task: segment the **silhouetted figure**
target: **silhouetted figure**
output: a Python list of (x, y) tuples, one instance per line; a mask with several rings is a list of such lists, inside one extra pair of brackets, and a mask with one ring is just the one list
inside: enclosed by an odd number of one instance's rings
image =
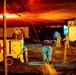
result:
[(57, 39), (56, 47), (61, 47), (61, 38), (60, 34), (58, 34)]
[(68, 49), (69, 47), (69, 39), (67, 34), (66, 33), (64, 40), (63, 38), (64, 42), (64, 49)]
[(54, 38), (56, 38), (56, 47), (61, 47), (61, 38), (60, 33), (56, 31), (54, 35)]
[(49, 43), (48, 42), (47, 40), (42, 46), (42, 48), (43, 60), (46, 62), (51, 62), (51, 57), (52, 59), (51, 55), (52, 57), (51, 53), (52, 55), (52, 49)]

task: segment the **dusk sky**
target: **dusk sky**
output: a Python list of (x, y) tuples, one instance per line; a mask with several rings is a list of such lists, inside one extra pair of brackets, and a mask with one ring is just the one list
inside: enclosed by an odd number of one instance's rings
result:
[[(76, 0), (5, 0), (7, 1), (7, 5), (6, 6), (7, 10), (6, 14), (7, 12), (6, 18), (7, 16), (7, 26), (17, 26), (15, 25), (19, 26), (23, 25), (24, 26), (33, 24), (36, 25), (52, 25), (56, 24), (57, 25), (61, 24), (65, 24), (65, 20), (72, 19), (72, 18), (76, 18)], [(2, 0), (0, 0), (0, 26), (2, 23), (2, 12), (3, 14), (2, 9)]]

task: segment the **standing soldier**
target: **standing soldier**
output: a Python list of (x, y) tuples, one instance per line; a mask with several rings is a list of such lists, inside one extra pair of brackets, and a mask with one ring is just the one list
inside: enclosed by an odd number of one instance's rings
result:
[(60, 34), (58, 34), (57, 39), (56, 47), (61, 47), (61, 38)]
[(64, 40), (64, 48), (67, 49), (69, 48), (69, 39), (67, 34), (66, 33)]
[(64, 63), (66, 61), (67, 57), (66, 58), (67, 54), (67, 50), (69, 47), (69, 39), (67, 34), (65, 34), (65, 38), (63, 39), (64, 43)]
[(52, 52), (52, 49), (47, 40), (45, 43), (45, 44), (42, 45), (42, 48), (43, 60), (47, 62), (51, 62), (51, 60), (52, 54), (51, 56)]
[(61, 37), (59, 32), (55, 31), (54, 36), (55, 39), (56, 37), (56, 47), (61, 47)]

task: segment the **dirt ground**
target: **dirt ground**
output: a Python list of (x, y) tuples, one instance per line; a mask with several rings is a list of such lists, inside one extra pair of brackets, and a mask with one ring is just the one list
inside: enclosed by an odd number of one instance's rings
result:
[[(54, 64), (54, 67), (58, 73), (58, 75), (65, 75), (63, 74), (67, 75), (65, 74), (69, 75), (73, 75), (71, 74), (75, 75), (76, 73), (75, 69), (76, 71), (76, 47), (70, 46), (70, 47), (67, 51), (66, 56), (66, 60), (64, 63), (64, 48), (54, 48), (53, 50), (52, 59), (52, 63), (49, 64)], [(43, 68), (45, 69), (43, 64), (39, 65), (39, 64), (34, 65), (36, 64), (32, 64), (30, 65), (25, 63), (17, 62), (19, 63), (14, 63), (12, 66), (8, 67), (8, 73), (9, 75), (13, 74), (24, 75), (33, 75), (31, 74), (36, 75), (48, 75), (46, 74), (45, 74)], [(32, 49), (31, 52), (27, 52), (29, 53), (29, 58), (28, 56), (29, 62), (33, 62), (34, 60), (34, 62), (39, 61), (44, 61), (41, 59), (43, 59), (42, 55), (40, 51), (38, 52), (39, 51), (35, 52), (34, 49), (32, 53)], [(4, 67), (1, 63), (0, 66), (0, 75), (2, 72), (2, 75), (4, 75)], [(67, 64), (67, 66), (63, 65), (57, 65), (62, 63)]]

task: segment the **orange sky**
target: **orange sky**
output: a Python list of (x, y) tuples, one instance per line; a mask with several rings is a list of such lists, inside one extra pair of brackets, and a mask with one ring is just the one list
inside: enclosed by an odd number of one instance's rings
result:
[[(26, 22), (31, 22), (32, 20), (33, 23), (37, 21), (38, 22), (46, 23), (44, 22), (48, 23), (49, 21), (50, 23), (53, 22), (51, 23), (55, 22), (59, 22), (69, 19), (76, 18), (76, 2), (72, 2), (70, 1), (66, 2), (65, 0), (63, 2), (63, 0), (57, 3), (55, 2), (56, 0), (53, 2), (50, 1), (50, 0), (47, 2), (46, 0), (42, 1), (44, 0), (36, 0), (38, 1), (31, 0), (27, 1), (27, 0), (25, 1), (26, 0), (20, 0), (19, 2), (15, 2), (18, 0), (14, 1), (16, 0), (12, 0), (11, 2), (8, 2), (8, 0), (7, 1), (7, 12), (11, 14), (6, 16), (8, 17), (6, 18), (10, 18), (12, 20), (18, 20), (22, 22), (22, 20)], [(27, 6), (27, 11), (24, 10), (24, 8), (26, 8)], [(1, 15), (0, 13), (0, 17), (1, 19)], [(26, 4), (26, 1), (28, 2)], [(20, 8), (22, 9), (19, 9)], [(19, 16), (20, 15), (22, 16)]]

